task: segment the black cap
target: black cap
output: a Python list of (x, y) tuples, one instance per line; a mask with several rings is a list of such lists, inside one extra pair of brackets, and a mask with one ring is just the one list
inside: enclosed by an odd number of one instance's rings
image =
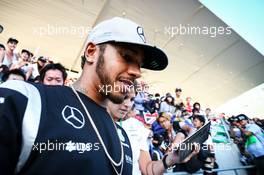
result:
[(248, 120), (248, 117), (244, 114), (240, 114), (235, 117), (237, 118), (239, 122), (243, 120)]
[(182, 91), (182, 89), (180, 88), (176, 88), (175, 91), (176, 92), (180, 91), (181, 93)]
[(29, 56), (30, 56), (30, 52), (28, 50), (24, 49), (22, 49), (21, 53), (27, 53), (28, 55)]
[(149, 46), (145, 45), (147, 46), (143, 46), (145, 55), (146, 58), (143, 61), (142, 68), (153, 70), (164, 70), (167, 66), (168, 64), (168, 60), (167, 56), (162, 50), (155, 46)]
[(226, 120), (228, 120), (228, 122), (232, 123), (233, 122), (237, 122), (238, 120), (238, 118), (234, 116), (232, 116)]
[(233, 116), (233, 122), (238, 122), (239, 121), (238, 117)]
[(44, 62), (48, 61), (42, 56), (41, 55), (38, 59), (38, 61)]
[(16, 45), (19, 41), (16, 39), (11, 37), (11, 38), (8, 39), (7, 43), (16, 43)]
[(166, 93), (166, 99), (168, 97), (172, 97), (173, 98), (171, 94), (172, 93)]
[(3, 48), (5, 51), (5, 46), (4, 45), (0, 43), (0, 48)]

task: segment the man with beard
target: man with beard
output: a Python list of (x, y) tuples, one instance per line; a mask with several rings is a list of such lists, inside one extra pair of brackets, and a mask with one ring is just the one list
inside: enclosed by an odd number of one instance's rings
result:
[[(115, 103), (122, 103), (135, 79), (139, 78), (141, 74), (140, 67), (153, 70), (164, 70), (169, 62), (164, 52), (157, 48), (146, 43), (143, 28), (137, 24), (127, 19), (117, 17), (106, 21), (95, 26), (89, 36), (82, 60), (82, 66), (83, 70), (81, 76), (71, 87), (57, 86), (47, 86), (40, 84), (30, 84), (25, 82), (11, 81), (1, 84), (0, 90), (0, 174), (25, 174), (29, 175), (34, 174), (76, 174), (80, 175), (94, 174), (103, 175), (124, 174), (128, 175), (132, 173), (132, 155), (130, 147), (125, 146), (130, 144), (129, 142), (120, 141), (116, 126), (109, 115), (106, 110), (106, 102), (109, 100)], [(165, 161), (164, 165), (170, 165), (172, 157), (168, 157)]]

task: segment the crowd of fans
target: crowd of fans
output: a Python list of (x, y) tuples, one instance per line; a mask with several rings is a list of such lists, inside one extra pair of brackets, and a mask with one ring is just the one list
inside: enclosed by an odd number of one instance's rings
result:
[[(147, 128), (151, 130), (152, 136), (149, 150), (152, 160), (160, 160), (164, 155), (172, 150), (174, 146), (179, 144), (187, 137), (191, 135), (198, 129), (202, 126), (209, 120), (211, 109), (207, 108), (204, 112), (201, 108), (200, 103), (196, 102), (192, 104), (192, 97), (187, 97), (185, 101), (182, 96), (182, 88), (175, 88), (175, 96), (168, 92), (164, 97), (157, 93), (153, 95), (145, 91), (147, 84), (142, 82), (140, 85), (142, 90), (138, 93), (134, 99), (134, 108), (137, 113), (136, 118), (143, 122)], [(173, 169), (174, 172), (181, 171), (186, 171), (189, 173), (193, 173), (197, 171), (202, 168), (205, 174), (217, 174), (212, 172), (212, 168), (217, 168), (217, 164), (215, 160), (215, 156), (212, 141), (213, 140), (209, 137), (205, 144), (209, 145), (206, 150), (201, 150), (199, 154), (190, 159), (188, 162), (176, 165)], [(146, 116), (149, 116), (150, 113), (152, 116), (156, 116), (156, 120), (151, 123), (146, 122)]]
[[(211, 116), (211, 109), (207, 108), (203, 111), (199, 102), (192, 102), (192, 97), (182, 98), (182, 88), (176, 88), (174, 95), (167, 93), (164, 97), (158, 93), (149, 95), (146, 83), (142, 82), (140, 84), (142, 91), (139, 91), (133, 100), (134, 102), (133, 109), (135, 113), (134, 117), (143, 123), (146, 128), (152, 131), (149, 137), (149, 152), (152, 160), (160, 160), (168, 152), (172, 150), (174, 146), (178, 144), (187, 137), (192, 134), (201, 127), (208, 121), (218, 119)], [(24, 49), (19, 53), (14, 52), (19, 41), (14, 38), (9, 38), (6, 45), (0, 43), (0, 81), (3, 82), (10, 80), (20, 80), (46, 84), (47, 85), (65, 85), (67, 81), (67, 74), (65, 68), (59, 63), (55, 63), (48, 57), (41, 56), (37, 58), (29, 51)], [(221, 117), (229, 127), (229, 133), (231, 137), (237, 145), (241, 153), (241, 162), (245, 165), (255, 164), (258, 171), (263, 172), (264, 162), (264, 121), (257, 118), (249, 119), (246, 115), (243, 114), (231, 117), (221, 116)], [(208, 149), (204, 150), (202, 149), (198, 155), (193, 157), (188, 162), (177, 165), (173, 168), (173, 171), (186, 171), (192, 174), (202, 168), (205, 174), (217, 174), (212, 170), (218, 167), (213, 145), (212, 138), (209, 136), (208, 140), (204, 143)], [(151, 116), (156, 119), (151, 122), (147, 121), (146, 116)]]
[[(243, 165), (254, 165), (256, 166), (257, 174), (260, 174), (264, 172), (264, 129), (264, 120), (257, 118), (250, 119), (249, 117), (244, 114), (240, 114), (240, 115), (229, 117), (226, 122), (228, 123), (230, 136), (234, 141), (234, 142), (238, 147), (239, 150), (241, 154), (241, 158), (240, 159)], [(251, 174), (255, 174), (255, 172), (251, 172)]]
[[(134, 106), (137, 113), (137, 118), (144, 123), (146, 127), (150, 128), (153, 134), (150, 146), (150, 153), (153, 160), (160, 160), (169, 151), (171, 151), (171, 146), (179, 143), (188, 136), (192, 134), (204, 124), (208, 121), (211, 121), (215, 123), (222, 121), (227, 125), (229, 134), (239, 149), (241, 154), (241, 161), (243, 165), (255, 165), (255, 169), (249, 172), (253, 174), (263, 172), (264, 162), (264, 120), (257, 118), (249, 119), (246, 115), (242, 114), (235, 116), (229, 117), (222, 113), (218, 115), (213, 115), (211, 109), (209, 108), (202, 110), (200, 103), (196, 102), (192, 103), (192, 98), (188, 97), (184, 100), (182, 97), (182, 88), (175, 88), (175, 97), (169, 93), (161, 97), (158, 93), (154, 95), (143, 92), (138, 93), (134, 100)], [(173, 171), (186, 171), (190, 173), (193, 173), (197, 171), (201, 168), (204, 170), (204, 174), (217, 174), (212, 170), (219, 167), (216, 160), (214, 150), (214, 145), (211, 137), (209, 136), (208, 140), (204, 144), (208, 145), (207, 150), (202, 150), (197, 156), (192, 158), (189, 162), (180, 165), (176, 165)], [(146, 115), (150, 113), (157, 115), (156, 121), (151, 124), (147, 123), (145, 119)], [(140, 86), (147, 86), (144, 83)]]
[(59, 63), (55, 63), (48, 57), (40, 56), (36, 58), (33, 53), (26, 49), (22, 49), (20, 53), (15, 53), (16, 46), (20, 42), (14, 38), (9, 38), (6, 45), (0, 43), (0, 82), (4, 82), (8, 80), (22, 80), (32, 82), (40, 82), (49, 85), (63, 85), (66, 81), (67, 75), (66, 70), (63, 65)]

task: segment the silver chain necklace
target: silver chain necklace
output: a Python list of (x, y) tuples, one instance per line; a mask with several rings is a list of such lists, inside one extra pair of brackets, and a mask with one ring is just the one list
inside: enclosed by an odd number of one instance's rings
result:
[[(121, 175), (123, 170), (123, 166), (124, 152), (122, 144), (120, 140), (119, 135), (118, 137), (121, 149), (121, 157), (119, 162), (115, 162), (112, 158), (108, 152), (108, 151), (100, 134), (90, 114), (80, 97), (77, 92), (71, 84), (70, 86), (78, 99), (82, 106), (85, 111), (86, 114), (95, 132), (103, 148), (105, 153), (110, 161), (113, 168), (117, 174), (117, 175)], [(116, 167), (120, 166), (121, 164), (121, 168), (120, 173), (117, 171)], [(112, 120), (112, 121), (117, 133), (117, 128), (112, 118), (110, 117)]]

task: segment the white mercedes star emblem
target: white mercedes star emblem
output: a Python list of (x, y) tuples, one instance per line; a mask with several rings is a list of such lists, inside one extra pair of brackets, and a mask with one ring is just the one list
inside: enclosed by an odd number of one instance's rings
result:
[(84, 125), (85, 124), (85, 120), (83, 114), (77, 109), (73, 107), (66, 105), (62, 111), (62, 115), (64, 120), (75, 128), (77, 129), (81, 129)]

